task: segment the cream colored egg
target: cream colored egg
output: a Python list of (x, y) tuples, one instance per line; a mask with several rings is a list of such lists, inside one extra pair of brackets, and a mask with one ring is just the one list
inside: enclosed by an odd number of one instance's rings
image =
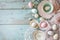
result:
[(53, 30), (57, 30), (57, 26), (54, 24), (52, 27)]
[(53, 37), (54, 40), (57, 40), (58, 38), (58, 34), (55, 34)]
[(40, 16), (37, 14), (35, 14), (34, 17), (37, 18)]
[(40, 20), (43, 21), (45, 19), (42, 17), (40, 17)]
[(53, 35), (54, 34), (53, 31), (48, 31), (48, 35)]
[(49, 10), (51, 8), (48, 6), (44, 8), (46, 9), (44, 10)]
[(36, 27), (37, 25), (38, 24), (34, 22), (30, 25), (33, 27)]

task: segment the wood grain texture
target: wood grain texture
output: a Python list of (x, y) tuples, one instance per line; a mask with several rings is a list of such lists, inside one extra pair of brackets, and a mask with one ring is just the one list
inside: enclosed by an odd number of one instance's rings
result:
[(25, 40), (24, 37), (25, 39), (24, 35), (27, 29), (30, 29), (30, 26), (28, 25), (29, 21), (28, 23), (28, 18), (31, 17), (31, 12), (30, 14), (31, 10), (32, 9), (27, 8), (25, 9), (21, 9), (22, 6), (27, 5), (30, 0), (25, 0), (25, 2), (22, 2), (22, 0), (0, 0), (0, 40)]
[(24, 2), (21, 1), (23, 0), (8, 0), (10, 1), (6, 0), (0, 0), (0, 24), (8, 24), (13, 25), (17, 24), (15, 25), (28, 24), (29, 23), (28, 18), (31, 17), (31, 13), (30, 15), (31, 9), (27, 8), (29, 7), (27, 6), (26, 9), (22, 9), (22, 7), (28, 4), (29, 1), (24, 0), (26, 1)]
[(32, 0), (0, 0), (0, 2), (24, 2), (22, 1), (28, 2)]
[(10, 10), (16, 9), (14, 10), (18, 9), (22, 9), (24, 7), (27, 9), (29, 9), (28, 4), (27, 6), (28, 2), (11, 2), (13, 3), (9, 2), (0, 2), (0, 9), (12, 9)]
[(31, 16), (30, 11), (30, 10), (0, 10), (0, 24), (28, 24), (28, 18)]
[(0, 25), (0, 40), (25, 40), (25, 39), (24, 35), (27, 29), (31, 29), (29, 25)]

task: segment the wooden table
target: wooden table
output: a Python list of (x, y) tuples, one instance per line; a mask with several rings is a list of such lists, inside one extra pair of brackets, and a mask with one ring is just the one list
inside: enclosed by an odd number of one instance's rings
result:
[[(22, 9), (23, 6), (28, 4), (29, 0), (25, 0), (25, 2), (21, 0), (0, 0), (0, 40), (24, 40), (24, 34), (26, 30), (30, 28), (29, 23), (28, 25), (29, 21), (28, 23), (28, 18), (31, 17), (31, 12), (30, 14), (31, 10), (32, 9), (26, 8), (28, 9)], [(31, 1), (32, 0), (30, 0), (30, 1)]]

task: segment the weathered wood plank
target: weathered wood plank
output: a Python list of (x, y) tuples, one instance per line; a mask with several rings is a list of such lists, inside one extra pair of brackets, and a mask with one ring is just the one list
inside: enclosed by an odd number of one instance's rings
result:
[(0, 10), (0, 24), (28, 24), (28, 18), (31, 17), (31, 13), (30, 15), (31, 10)]
[(30, 0), (0, 0), (0, 2), (21, 2), (26, 1), (24, 2), (32, 1)]
[(26, 8), (29, 9), (28, 4), (29, 1), (32, 1), (30, 0), (25, 0), (25, 2), (22, 2), (22, 0), (0, 0), (0, 11), (2, 9), (6, 10), (4, 9), (11, 9), (9, 10), (13, 9), (17, 10), (15, 9), (23, 9), (24, 6)]
[[(23, 1), (21, 0), (8, 0), (10, 1), (6, 0), (0, 0), (0, 22), (1, 26), (2, 24), (6, 25), (5, 24), (13, 25), (18, 24), (16, 25), (23, 24), (28, 24), (30, 22), (26, 22), (29, 20), (26, 20), (32, 15), (28, 13), (30, 13), (30, 10), (27, 5), (27, 7), (26, 6), (27, 10), (23, 10), (25, 9), (21, 10), (23, 6), (24, 6), (28, 4), (28, 2), (27, 0), (24, 1), (27, 1), (27, 2), (17, 2), (19, 1)], [(28, 16), (26, 16), (27, 14)], [(30, 15), (30, 16), (29, 16), (29, 15)]]
[(0, 2), (0, 9), (15, 9), (13, 8), (18, 9), (22, 9), (24, 7), (28, 9), (30, 8), (27, 6), (28, 2), (9, 2), (11, 3), (4, 2)]
[[(32, 1), (30, 0), (25, 0), (25, 2), (22, 2), (22, 0), (0, 0), (0, 40), (24, 40), (24, 34), (27, 29), (31, 29), (29, 27), (31, 26), (27, 25), (24, 25), (30, 23), (28, 22), (28, 18), (31, 17), (30, 11), (31, 13), (31, 10), (27, 7), (29, 6), (25, 7), (28, 9), (26, 10), (22, 9), (24, 10), (20, 9), (23, 7), (21, 6), (27, 5), (29, 1)], [(22, 24), (23, 24), (23, 25), (22, 26)]]
[(30, 26), (28, 25), (0, 25), (0, 40), (24, 40), (24, 36), (27, 29), (30, 29)]

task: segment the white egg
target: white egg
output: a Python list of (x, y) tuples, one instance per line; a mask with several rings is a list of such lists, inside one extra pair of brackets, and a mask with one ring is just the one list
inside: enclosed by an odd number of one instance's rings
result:
[(58, 34), (55, 34), (53, 37), (53, 39), (57, 40), (58, 38)]
[(54, 34), (53, 31), (48, 31), (48, 35), (53, 35)]
[(52, 27), (53, 30), (57, 30), (57, 26), (54, 24)]
[(37, 25), (38, 24), (34, 22), (30, 25), (33, 27), (36, 27)]
[(40, 17), (40, 20), (43, 21), (45, 19), (42, 17)]
[(32, 13), (37, 13), (37, 9), (32, 9)]
[(37, 18), (40, 16), (37, 14), (35, 14), (34, 17)]

